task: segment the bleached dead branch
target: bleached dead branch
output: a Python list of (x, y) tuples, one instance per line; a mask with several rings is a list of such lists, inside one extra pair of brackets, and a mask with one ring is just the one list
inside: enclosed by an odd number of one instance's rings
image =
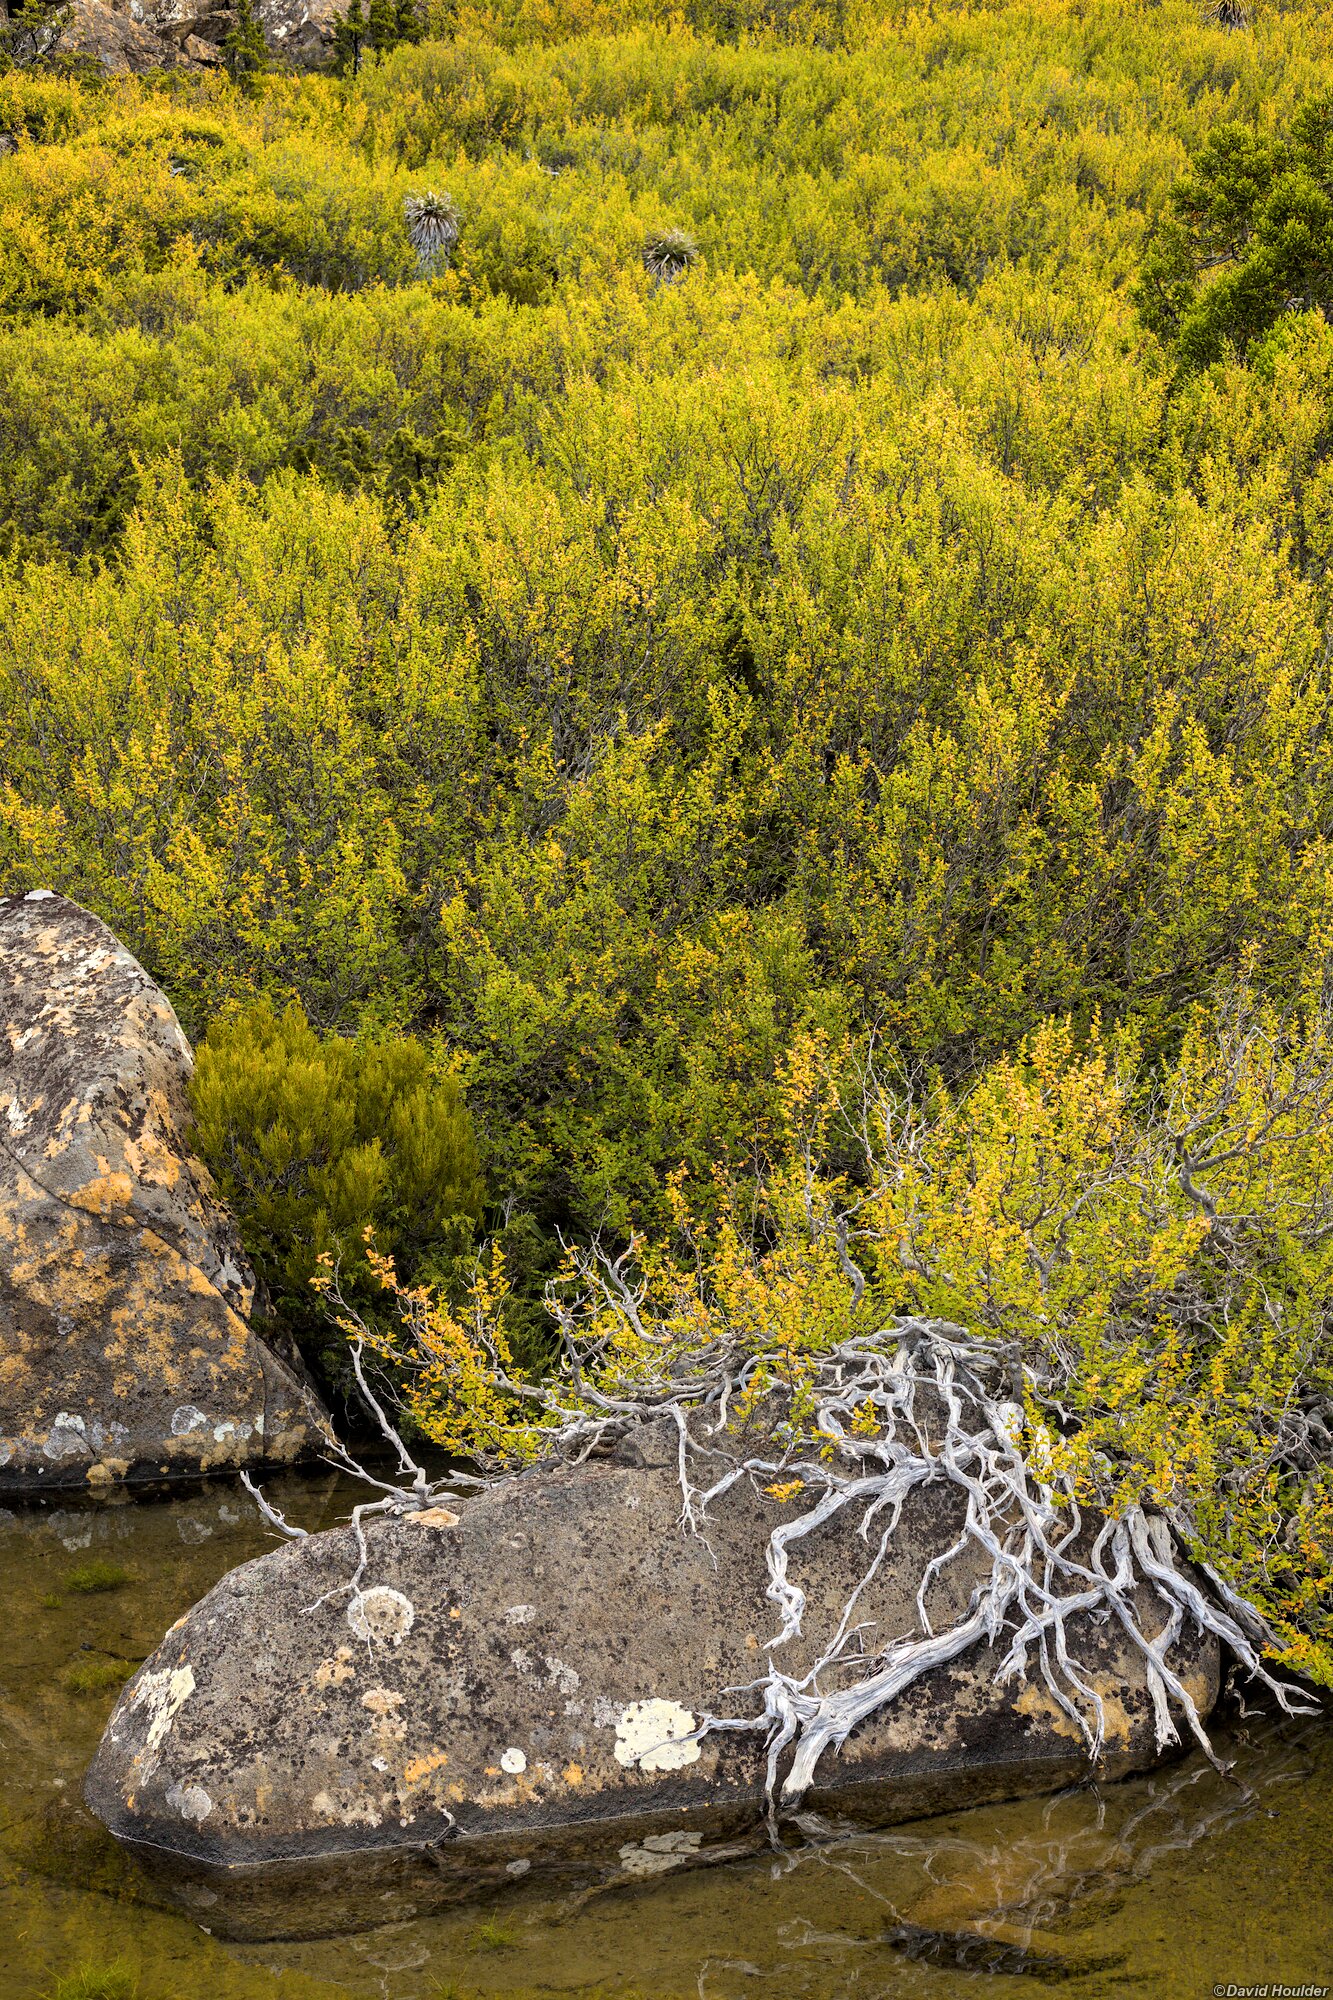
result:
[[(727, 1410), (774, 1357), (734, 1354), (721, 1339), (677, 1376), (665, 1356), (662, 1377), (639, 1394), (618, 1397), (594, 1388), (570, 1318), (566, 1316), (567, 1373), (552, 1385), (511, 1384), (542, 1406), (549, 1454), (578, 1462), (643, 1425), (669, 1419), (675, 1428), (683, 1530), (706, 1537), (712, 1509), (739, 1480), (800, 1486), (802, 1510), (771, 1529), (766, 1557), (776, 1628), (765, 1645), (766, 1670), (745, 1690), (758, 1703), (748, 1712), (706, 1716), (697, 1735), (742, 1731), (764, 1736), (770, 1800), (796, 1809), (828, 1751), (837, 1751), (857, 1725), (888, 1708), (923, 1677), (982, 1643), (1002, 1648), (996, 1680), (1039, 1683), (1077, 1729), (1094, 1764), (1105, 1749), (1105, 1714), (1091, 1671), (1079, 1661), (1080, 1636), (1110, 1618), (1142, 1658), (1160, 1747), (1179, 1741), (1181, 1723), (1216, 1764), (1203, 1717), (1178, 1661), (1188, 1633), (1210, 1632), (1287, 1713), (1309, 1712), (1309, 1701), (1265, 1667), (1260, 1650), (1278, 1643), (1261, 1618), (1214, 1577), (1195, 1582), (1167, 1519), (1134, 1505), (1116, 1520), (1085, 1521), (1071, 1492), (1043, 1478), (1023, 1449), (1024, 1411), (1013, 1398), (1016, 1357), (947, 1322), (905, 1319), (832, 1348), (814, 1367), (812, 1420), (776, 1428), (781, 1442), (758, 1452), (746, 1450), (747, 1429), (727, 1425)], [(955, 1542), (932, 1559), (918, 1580), (918, 1631), (871, 1652), (856, 1607), (892, 1550), (907, 1496), (931, 1484), (951, 1487), (961, 1498), (963, 1523)], [(816, 1530), (837, 1516), (849, 1516), (866, 1548), (865, 1566), (831, 1631), (807, 1631), (807, 1600), (790, 1567), (793, 1552)], [(369, 1405), (412, 1481), (354, 1510), (360, 1562), (337, 1596), (359, 1590), (368, 1563), (363, 1517), (430, 1505), (445, 1487), (418, 1467), (368, 1384), (355, 1346), (353, 1364)], [(590, 1257), (583, 1274), (632, 1318), (641, 1307), (623, 1263)], [(952, 1571), (971, 1578), (962, 1612), (937, 1625), (931, 1597)], [(786, 1668), (795, 1641), (814, 1637), (818, 1654), (802, 1672)], [(1139, 1607), (1144, 1596), (1156, 1611), (1148, 1620)]]

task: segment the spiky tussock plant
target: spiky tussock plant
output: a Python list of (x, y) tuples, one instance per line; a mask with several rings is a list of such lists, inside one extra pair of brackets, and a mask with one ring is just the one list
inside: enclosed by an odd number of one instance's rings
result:
[(659, 284), (672, 283), (685, 274), (698, 259), (697, 243), (684, 231), (675, 227), (653, 232), (643, 244), (642, 259), (646, 271)]
[(1205, 10), (1206, 16), (1213, 24), (1227, 30), (1240, 30), (1249, 27), (1251, 19), (1251, 10), (1244, 0), (1211, 0)]
[(457, 206), (447, 193), (427, 192), (406, 197), (404, 207), (409, 238), (423, 272), (447, 263), (449, 255), (459, 236), (461, 219)]

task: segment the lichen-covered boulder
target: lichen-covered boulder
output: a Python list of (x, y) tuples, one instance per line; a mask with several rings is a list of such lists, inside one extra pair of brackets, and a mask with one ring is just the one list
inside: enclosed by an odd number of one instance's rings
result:
[(0, 899), (0, 1491), (20, 1492), (72, 1484), (102, 1485), (134, 1475), (190, 1474), (295, 1458), (316, 1442), (323, 1414), (308, 1387), (247, 1323), (255, 1285), (232, 1223), (186, 1143), (191, 1052), (168, 1001), (101, 922), (71, 901), (40, 892)]
[[(235, 1937), (297, 1936), (380, 1922), (549, 1869), (590, 1882), (621, 1881), (721, 1859), (761, 1839), (766, 1757), (761, 1733), (695, 1731), (704, 1717), (754, 1717), (776, 1622), (764, 1556), (769, 1533), (794, 1507), (742, 1482), (718, 1502), (705, 1539), (682, 1528), (673, 1427), (642, 1430), (606, 1461), (536, 1470), (448, 1509), (367, 1522), (365, 1571), (354, 1591), (359, 1549), (350, 1527), (292, 1542), (230, 1574), (175, 1626), (123, 1693), (88, 1777), (89, 1805), (214, 1931)], [(1077, 1731), (1039, 1681), (995, 1685), (999, 1651), (982, 1645), (916, 1684), (821, 1762), (807, 1802), (882, 1823), (1068, 1783), (1089, 1768)], [(934, 1484), (910, 1496), (887, 1561), (855, 1603), (866, 1656), (919, 1627), (916, 1594), (926, 1563), (957, 1540), (962, 1502), (957, 1490)], [(1070, 1644), (1104, 1703), (1107, 1775), (1148, 1767), (1159, 1756), (1141, 1660), (1115, 1625), (1073, 1618)], [(797, 1674), (810, 1667), (813, 1636), (832, 1634), (868, 1561), (868, 1547), (844, 1513), (791, 1546), (791, 1573), (806, 1590), (805, 1639), (779, 1648), (774, 1662)], [(931, 1589), (927, 1609), (940, 1628), (959, 1618), (980, 1571), (958, 1563)], [(1201, 1637), (1177, 1661), (1202, 1713), (1217, 1696), (1217, 1648)]]

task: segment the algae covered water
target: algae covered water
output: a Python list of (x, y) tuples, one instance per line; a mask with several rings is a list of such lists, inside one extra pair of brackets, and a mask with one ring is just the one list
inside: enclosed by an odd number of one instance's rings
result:
[[(1292, 1724), (1238, 1713), (1226, 1726), (1238, 1784), (1221, 1779), (1196, 1755), (1147, 1779), (959, 1813), (873, 1835), (811, 1818), (782, 1852), (699, 1872), (647, 1874), (635, 1885), (555, 1896), (519, 1882), (503, 1900), (350, 1936), (290, 1945), (227, 1946), (165, 1903), (83, 1809), (80, 1780), (121, 1683), (176, 1618), (228, 1569), (269, 1547), (271, 1538), (241, 1490), (211, 1486), (182, 1497), (36, 1506), (0, 1516), (0, 1580), (6, 1619), (0, 1654), (0, 2000), (40, 2000), (80, 1973), (124, 1965), (143, 2000), (300, 2000), (346, 1994), (396, 2000), (512, 2000), (539, 1995), (628, 2000), (833, 2000), (965, 1994), (1190, 1996), (1247, 1987), (1333, 1989), (1333, 1720)], [(351, 1496), (339, 1480), (291, 1477), (274, 1489), (281, 1505), (310, 1528), (343, 1518)]]

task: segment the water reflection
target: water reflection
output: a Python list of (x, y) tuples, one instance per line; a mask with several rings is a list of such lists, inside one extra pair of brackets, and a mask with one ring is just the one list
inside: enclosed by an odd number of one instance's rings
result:
[[(239, 1951), (249, 1963), (331, 1979), (376, 2000), (428, 2000), (428, 1996), (641, 1995), (644, 2000), (740, 2000), (764, 1991), (802, 2000), (867, 2000), (889, 1995), (938, 2000), (984, 1982), (988, 1995), (1029, 1994), (1057, 1985), (1072, 1996), (1114, 1993), (1196, 1994), (1237, 1973), (1235, 1897), (1259, 1915), (1258, 1934), (1268, 1978), (1313, 1979), (1332, 1957), (1329, 1799), (1333, 1757), (1326, 1725), (1251, 1722), (1231, 1746), (1249, 1782), (1229, 1782), (1197, 1758), (1143, 1781), (1101, 1788), (1091, 1784), (1044, 1801), (1023, 1801), (875, 1834), (808, 1817), (783, 1853), (717, 1870), (684, 1872), (635, 1888), (609, 1887), (551, 1901), (519, 1888), (485, 1915), (455, 1911), (344, 1942)], [(1312, 1874), (1320, 1891), (1301, 1895), (1299, 1919), (1281, 1915), (1283, 1870), (1291, 1888)], [(1170, 1911), (1193, 1907), (1185, 1949)], [(1256, 1878), (1270, 1894), (1267, 1924)]]

